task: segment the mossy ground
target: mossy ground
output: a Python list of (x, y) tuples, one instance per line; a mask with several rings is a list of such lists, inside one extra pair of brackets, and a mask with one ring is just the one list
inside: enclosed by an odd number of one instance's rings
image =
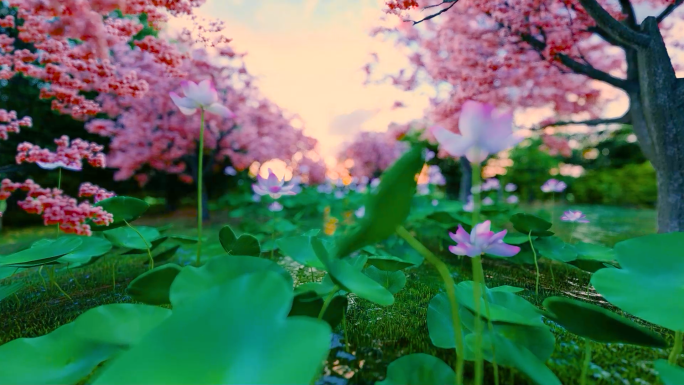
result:
[[(444, 286), (432, 266), (424, 265), (408, 272), (407, 286), (395, 295), (396, 301), (392, 307), (382, 308), (358, 298), (351, 298), (346, 321), (348, 346), (333, 349), (326, 369), (327, 383), (338, 383), (333, 377), (350, 378), (349, 384), (371, 384), (383, 378), (388, 364), (403, 355), (420, 352), (434, 355), (451, 364), (454, 360), (454, 351), (434, 347), (430, 342), (426, 320), (428, 303)], [(104, 259), (82, 269), (56, 272), (55, 279), (71, 300), (51, 285), (43, 269), (45, 285), (35, 269), (10, 277), (5, 283), (23, 281), (27, 286), (16, 295), (0, 302), (0, 344), (22, 337), (36, 337), (50, 332), (60, 326), (73, 320), (88, 309), (104, 304), (130, 302), (125, 290), (128, 283), (147, 269), (145, 256), (119, 256)], [(534, 267), (517, 266), (489, 261), (484, 261), (488, 287), (508, 285), (524, 288), (523, 297), (540, 306), (544, 298), (555, 295), (572, 296), (608, 307), (593, 290), (587, 291), (588, 274), (554, 265), (555, 286), (548, 272), (549, 266), (541, 264), (542, 274), (539, 296), (534, 293)], [(652, 363), (655, 359), (667, 357), (668, 351), (619, 345), (594, 344), (589, 384), (658, 384)], [(557, 340), (555, 351), (548, 364), (565, 385), (579, 383), (584, 342), (552, 324)], [(26, 246), (55, 230), (48, 227), (4, 234), (0, 242), (0, 253), (6, 254)], [(457, 281), (470, 279), (470, 260), (461, 260), (443, 251), (439, 256), (448, 263)], [(217, 233), (227, 217), (217, 213), (214, 223), (205, 226), (205, 234), (210, 240), (204, 244), (207, 249), (218, 245)], [(187, 265), (194, 257), (194, 245), (181, 247), (173, 262)], [(504, 368), (501, 372), (502, 384), (528, 384), (524, 377)], [(311, 280), (309, 269), (296, 268), (275, 255), (290, 269), (298, 282)], [(174, 226), (174, 233), (191, 233), (193, 221), (187, 218)], [(487, 363), (485, 384), (493, 384), (492, 366)], [(169, 218), (159, 218), (150, 222), (141, 220), (139, 224), (166, 224)], [(653, 327), (671, 341), (672, 333)], [(472, 374), (472, 366), (466, 366), (466, 375)], [(347, 349), (353, 356), (343, 353)]]

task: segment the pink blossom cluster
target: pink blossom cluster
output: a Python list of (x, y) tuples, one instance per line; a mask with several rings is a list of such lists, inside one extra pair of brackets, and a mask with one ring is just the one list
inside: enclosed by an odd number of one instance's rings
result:
[(100, 207), (94, 206), (87, 202), (78, 203), (76, 199), (63, 195), (62, 190), (58, 189), (43, 188), (30, 179), (22, 183), (15, 183), (8, 179), (3, 179), (0, 185), (0, 200), (6, 200), (19, 189), (27, 193), (26, 199), (18, 202), (19, 207), (28, 213), (41, 215), (45, 225), (58, 225), (60, 230), (66, 233), (90, 236), (92, 234), (90, 226), (85, 223), (89, 220), (98, 225), (110, 225), (113, 221), (113, 215), (105, 211)]
[(135, 179), (143, 185), (148, 178), (145, 173), (158, 171), (178, 175), (180, 182), (193, 183), (193, 171), (188, 162), (193, 160), (197, 153), (200, 123), (200, 113), (189, 116), (182, 114), (169, 96), (169, 92), (179, 92), (182, 80), (191, 80), (197, 83), (206, 79), (211, 80), (218, 92), (218, 102), (234, 113), (234, 117), (206, 113), (204, 147), (206, 156), (211, 158), (217, 172), (222, 172), (221, 162), (228, 160), (238, 170), (247, 169), (255, 160), (262, 163), (275, 158), (289, 161), (297, 152), (308, 153), (316, 143), (315, 139), (305, 136), (302, 130), (294, 127), (293, 122), (295, 118), (261, 95), (241, 60), (242, 56), (229, 49), (221, 50), (226, 62), (217, 64), (204, 48), (193, 48), (191, 38), (183, 34), (180, 41), (187, 49), (188, 53), (178, 68), (183, 75), (168, 72), (166, 64), (160, 63), (155, 55), (143, 50), (131, 50), (126, 46), (117, 46), (112, 49), (112, 62), (119, 67), (135, 73), (151, 87), (143, 100), (115, 94), (101, 94), (97, 100), (112, 119), (93, 119), (85, 125), (89, 132), (111, 138), (108, 156), (108, 166), (119, 170), (115, 174), (115, 180)]
[[(570, 118), (572, 114), (585, 113), (590, 118), (598, 117), (606, 101), (592, 79), (567, 67), (568, 58), (585, 68), (589, 67), (618, 76), (624, 72), (624, 55), (618, 50), (612, 49), (609, 43), (595, 36), (595, 24), (577, 0), (526, 0), (512, 1), (493, 0), (447, 3), (425, 10), (418, 15), (425, 17), (449, 6), (454, 7), (435, 18), (421, 23), (419, 28), (397, 19), (397, 28), (377, 27), (372, 33), (394, 37), (397, 45), (406, 49), (410, 65), (390, 77), (395, 86), (408, 90), (414, 89), (426, 79), (429, 83), (458, 85), (433, 101), (429, 113), (430, 120), (454, 132), (459, 133), (458, 121), (461, 107), (466, 100), (484, 102), (510, 109), (520, 109), (552, 106), (559, 118)], [(429, 0), (407, 1), (393, 0), (386, 2), (391, 13), (438, 4)], [(601, 4), (616, 18), (625, 18), (615, 2), (600, 0)], [(632, 3), (663, 6), (666, 0), (636, 0)], [(374, 61), (366, 67), (369, 74), (375, 72), (376, 65)]]
[(560, 155), (566, 158), (572, 156), (572, 150), (567, 139), (562, 137), (544, 134), (541, 138), (543, 143), (542, 149), (545, 150), (552, 156)]
[(297, 163), (297, 175), (301, 177), (303, 182), (310, 185), (318, 185), (326, 182), (327, 167), (324, 161), (319, 158), (316, 162), (310, 157), (306, 156)]
[(9, 133), (20, 133), (20, 127), (32, 127), (32, 119), (29, 117), (23, 117), (22, 119), (18, 119), (17, 116), (16, 111), (8, 111), (0, 108), (0, 140), (7, 140)]
[[(200, 6), (204, 0), (17, 0), (8, 0), (8, 6), (16, 9), (16, 16), (10, 15), (0, 19), (0, 27), (17, 29), (18, 40), (4, 33), (0, 37), (0, 79), (9, 79), (18, 73), (48, 83), (41, 89), (40, 98), (52, 100), (52, 109), (79, 119), (97, 114), (102, 109), (99, 104), (83, 95), (82, 91), (109, 92), (120, 96), (141, 97), (148, 91), (149, 85), (134, 72), (121, 67), (109, 60), (110, 50), (116, 46), (126, 45), (144, 27), (137, 18), (125, 17), (145, 14), (150, 27), (158, 29), (166, 22), (168, 14), (174, 15), (191, 14), (193, 8)], [(181, 55), (175, 47), (157, 38), (149, 36), (136, 44), (136, 49), (150, 53), (172, 73), (179, 64)], [(16, 49), (15, 43), (32, 44), (38, 51), (33, 53), (25, 49)], [(113, 13), (116, 9), (122, 12), (124, 18), (116, 17)]]
[(72, 141), (66, 136), (62, 136), (54, 141), (58, 146), (55, 153), (27, 142), (24, 142), (18, 145), (16, 159), (18, 164), (25, 163), (61, 163), (68, 167), (82, 168), (82, 160), (86, 160), (91, 166), (96, 167), (104, 168), (106, 164), (106, 160), (105, 155), (101, 152), (104, 146), (78, 139)]
[(93, 197), (94, 202), (98, 202), (102, 200), (110, 198), (116, 195), (112, 192), (111, 192), (96, 185), (87, 182), (80, 184), (79, 190), (78, 197)]
[(396, 140), (396, 137), (390, 132), (362, 132), (355, 136), (353, 141), (346, 146), (339, 155), (339, 159), (343, 162), (351, 161), (352, 165), (349, 166), (349, 175), (359, 177), (372, 177), (388, 168), (407, 148), (407, 143)]

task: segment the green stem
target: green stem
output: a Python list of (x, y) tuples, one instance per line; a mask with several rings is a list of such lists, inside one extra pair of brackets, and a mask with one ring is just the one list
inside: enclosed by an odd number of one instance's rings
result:
[(196, 265), (199, 267), (201, 263), (202, 228), (202, 198), (203, 176), (203, 166), (204, 144), (204, 109), (200, 109), (200, 113), (201, 119), (199, 145), (198, 143), (199, 151), (197, 177), (197, 203), (198, 211), (197, 215), (198, 221), (197, 229), (198, 233), (198, 241), (196, 261)]
[(68, 263), (66, 268), (68, 273), (72, 278), (76, 284), (80, 289), (83, 289), (82, 285), (79, 282), (73, 273), (69, 268), (70, 264), (69, 265)]
[[(494, 333), (493, 324), (491, 320), (489, 302), (488, 296), (485, 291), (481, 296), (483, 300), (485, 308), (485, 313), (487, 320), (488, 329), (491, 336), (493, 337)], [(491, 346), (492, 350), (492, 363), (494, 370), (494, 379), (495, 385), (499, 385), (499, 373), (498, 366), (496, 360), (496, 350), (493, 342)], [(475, 265), (473, 267), (475, 268), (474, 273), (478, 278), (479, 281), (484, 282), (485, 280), (484, 273), (481, 262), (478, 269)], [(479, 323), (481, 329), (481, 322), (476, 321), (476, 327)], [(486, 286), (483, 285), (482, 289), (486, 291)], [(475, 308), (479, 307), (477, 303)], [(481, 339), (480, 342), (481, 345)]]
[(533, 253), (536, 272), (535, 294), (538, 298), (538, 291), (539, 287), (540, 275), (538, 261), (537, 254), (532, 242), (531, 235), (531, 230), (528, 234), (528, 239)]
[(346, 312), (347, 311), (346, 306), (345, 308), (342, 315), (343, 315), (342, 321), (345, 345), (345, 350), (348, 354), (349, 352), (349, 344), (347, 334)]
[(70, 300), (73, 301), (73, 300), (60, 286), (56, 281), (54, 278), (54, 269), (49, 269), (48, 271), (48, 275), (50, 280), (57, 288), (60, 292)]
[(43, 283), (44, 287), (47, 293), (48, 290), (48, 287), (46, 282), (43, 276), (42, 275), (42, 270), (44, 266), (45, 265), (41, 265), (38, 270), (38, 274), (40, 277)]
[(452, 323), (454, 331), (454, 335), (456, 355), (456, 384), (459, 385), (463, 384), (463, 375), (464, 359), (463, 355), (464, 349), (460, 317), (458, 313), (458, 304), (455, 292), (455, 283), (446, 264), (444, 263), (406, 230), (403, 226), (399, 226), (396, 231), (399, 236), (403, 239), (414, 249), (418, 252), (430, 263), (434, 266), (440, 275), (444, 283), (447, 296), (450, 302)]
[(549, 265), (550, 272), (552, 279), (552, 281), (555, 289), (556, 286), (556, 283), (554, 274), (553, 269), (553, 262), (550, 262)]
[(591, 356), (592, 350), (591, 341), (586, 338), (584, 342), (585, 344), (585, 348), (584, 359), (581, 374), (580, 385), (587, 385), (587, 377), (590, 364), (591, 360)]
[(151, 246), (139, 231), (132, 226), (125, 220), (124, 219), (125, 224), (135, 232), (137, 233), (137, 234), (144, 243), (146, 246), (148, 254), (150, 265), (149, 271), (150, 269), (151, 271), (154, 267), (154, 261), (151, 252), (150, 246)]
[(328, 296), (327, 296), (321, 309), (318, 316), (318, 319), (321, 320), (330, 303), (339, 289), (339, 287), (335, 286), (334, 285), (333, 289)]
[(675, 336), (674, 345), (672, 350), (669, 356), (668, 361), (671, 365), (677, 365), (677, 362), (678, 358), (682, 351), (682, 332), (678, 331), (675, 331)]
[[(471, 259), (473, 274), (473, 295), (475, 307), (475, 332), (476, 336), (475, 343), (475, 385), (482, 385), (484, 376), (484, 361), (482, 349), (483, 329), (482, 324), (480, 304), (483, 292), (481, 294), (482, 286), (486, 286), (483, 273), (481, 278), (478, 272), (482, 271), (481, 256), (477, 256)], [(479, 223), (480, 216), (482, 180), (481, 179), (481, 164), (477, 162), (471, 163), (472, 173), (472, 187), (474, 188), (473, 197), (472, 227), (471, 233), (475, 230), (475, 226)]]
[(271, 248), (271, 261), (274, 257), (275, 240), (276, 224), (276, 218), (275, 211), (272, 212), (273, 226), (271, 240), (272, 241)]
[(116, 262), (115, 259), (112, 263), (112, 277), (113, 291), (115, 291), (116, 287)]

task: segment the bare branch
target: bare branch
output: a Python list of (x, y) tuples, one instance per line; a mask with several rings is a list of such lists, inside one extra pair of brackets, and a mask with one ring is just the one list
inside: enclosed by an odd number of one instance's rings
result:
[[(625, 90), (629, 89), (633, 84), (624, 79), (617, 78), (605, 72), (598, 69), (587, 63), (581, 63), (564, 54), (558, 54), (557, 57), (561, 63), (576, 73), (582, 74), (596, 80), (602, 81), (615, 87)], [(537, 51), (543, 51), (547, 45), (542, 41), (529, 34), (521, 35), (522, 40), (528, 43)]]
[(628, 113), (618, 118), (596, 119), (592, 119), (581, 121), (559, 121), (544, 125), (536, 127), (536, 129), (542, 129), (548, 127), (552, 127), (572, 125), (581, 125), (596, 126), (602, 124), (631, 124), (631, 119)]
[(637, 28), (637, 24), (635, 12), (632, 4), (630, 0), (620, 0), (619, 2), (621, 6), (622, 13), (626, 15), (627, 17), (625, 20), (626, 25), (630, 28), (635, 29)]
[(645, 47), (652, 41), (648, 35), (638, 32), (624, 24), (614, 18), (595, 0), (578, 0), (587, 12), (594, 20), (598, 26), (604, 30), (615, 39), (627, 45), (638, 47)]
[(657, 22), (659, 23), (661, 22), (668, 16), (678, 7), (684, 3), (684, 0), (676, 0), (676, 1), (666, 7), (656, 18)]
[[(452, 4), (436, 13), (428, 16), (420, 20), (416, 21), (412, 21), (413, 25), (416, 25), (424, 21), (429, 20), (438, 16), (446, 12), (454, 6), (459, 1), (457, 0), (453, 0), (449, 1), (444, 1), (441, 3), (434, 6), (440, 5), (451, 2)], [(430, 7), (425, 7), (428, 8)]]

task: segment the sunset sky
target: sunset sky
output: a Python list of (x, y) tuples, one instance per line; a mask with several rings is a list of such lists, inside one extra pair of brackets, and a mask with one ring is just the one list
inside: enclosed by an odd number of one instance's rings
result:
[[(391, 73), (405, 66), (406, 58), (394, 45), (369, 36), (369, 31), (380, 23), (383, 16), (384, 0), (208, 0), (196, 13), (203, 18), (224, 20), (226, 27), (224, 35), (233, 39), (232, 46), (239, 52), (249, 52), (245, 60), (250, 72), (258, 76), (258, 84), (265, 95), (287, 110), (300, 115), (305, 123), (305, 132), (319, 140), (319, 150), (329, 163), (336, 155), (340, 144), (351, 139), (360, 130), (385, 131), (390, 122), (404, 122), (421, 117), (434, 91), (429, 86), (410, 93), (403, 92), (389, 84), (364, 86), (365, 75), (362, 68), (369, 61), (371, 52), (379, 53), (380, 59), (379, 73)], [(552, 114), (550, 110), (537, 109), (517, 114), (516, 121), (519, 125), (528, 125)], [(621, 97), (607, 106), (603, 115), (611, 117), (621, 115), (627, 108), (626, 97)], [(172, 19), (169, 26), (173, 31), (191, 25), (187, 20)], [(609, 86), (596, 84), (607, 91), (604, 96), (612, 98), (621, 94)], [(639, 19), (657, 11), (638, 6), (637, 12)], [(408, 107), (394, 110), (389, 109), (395, 101), (401, 101)], [(398, 19), (390, 15), (385, 23), (397, 23)], [(577, 126), (572, 131), (586, 131), (587, 127)]]
[[(247, 51), (246, 63), (250, 72), (258, 76), (260, 88), (264, 94), (289, 111), (299, 114), (305, 122), (305, 132), (319, 140), (321, 152), (327, 157), (334, 156), (338, 145), (352, 138), (359, 130), (384, 131), (391, 121), (402, 122), (421, 117), (428, 102), (430, 89), (405, 94), (389, 84), (364, 87), (365, 74), (361, 68), (370, 60), (370, 52), (378, 52), (387, 63), (387, 71), (399, 68), (407, 61), (391, 43), (385, 43), (369, 36), (369, 31), (384, 14), (381, 0), (298, 0), (266, 1), (244, 0), (209, 0), (198, 11), (199, 16), (222, 19), (227, 27), (223, 34), (233, 39), (232, 45), (238, 51)], [(396, 99), (404, 102), (408, 108), (389, 110)], [(182, 20), (171, 20), (171, 28), (189, 24)]]

